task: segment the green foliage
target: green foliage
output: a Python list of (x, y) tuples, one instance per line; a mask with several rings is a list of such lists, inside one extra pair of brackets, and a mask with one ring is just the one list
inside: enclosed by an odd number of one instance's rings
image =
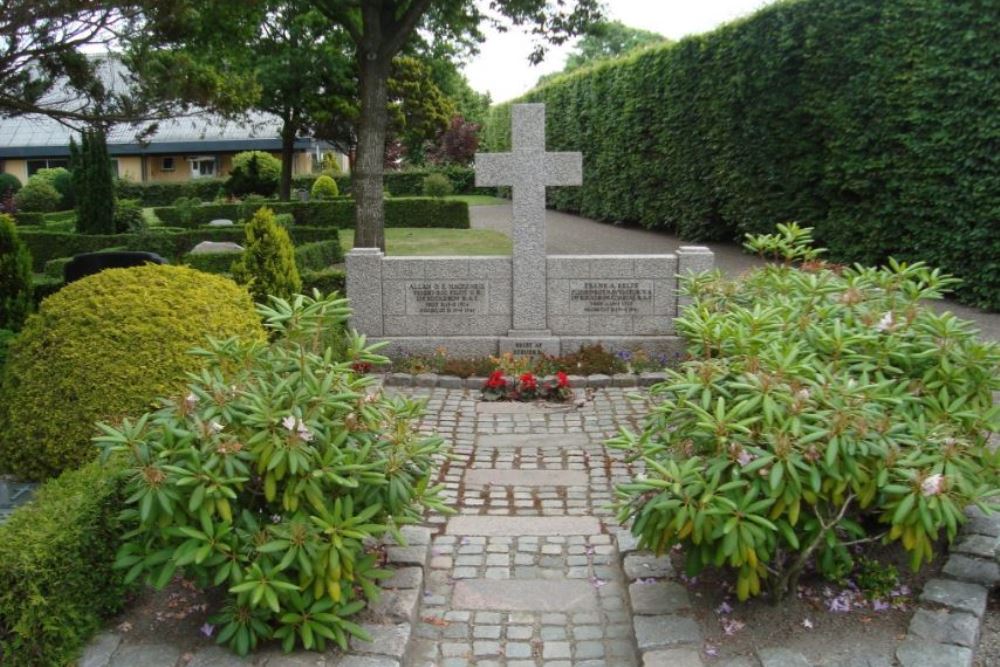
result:
[(107, 234), (122, 230), (115, 228), (115, 192), (111, 164), (107, 149), (106, 135), (103, 129), (83, 129), (79, 146), (72, 137), (70, 144), (70, 161), (73, 179), (72, 187), (76, 197), (76, 231), (82, 234)]
[(0, 172), (0, 199), (4, 195), (9, 192), (15, 193), (21, 189), (22, 184), (16, 175), (4, 172)]
[(318, 270), (303, 270), (301, 276), (304, 292), (312, 293), (314, 290), (318, 290), (321, 295), (328, 295), (335, 292), (342, 294), (346, 294), (346, 272), (342, 269), (326, 268)]
[(46, 178), (33, 178), (14, 195), (14, 201), (18, 210), (30, 213), (42, 213), (57, 210), (62, 196)]
[(42, 275), (34, 275), (32, 283), (32, 290), (33, 308), (37, 310), (43, 300), (58, 291), (65, 285), (62, 276), (55, 278), (44, 274)]
[(444, 174), (438, 173), (433, 173), (425, 177), (423, 184), (423, 195), (429, 197), (442, 198), (452, 194), (454, 189), (449, 179)]
[(224, 187), (228, 194), (240, 197), (253, 194), (268, 197), (272, 195), (277, 191), (281, 168), (281, 161), (269, 153), (262, 151), (246, 151), (234, 155), (232, 159), (232, 169)]
[(58, 206), (58, 210), (66, 210), (74, 208), (75, 202), (75, 194), (73, 188), (73, 178), (70, 171), (62, 167), (39, 169), (32, 178), (38, 177), (46, 180), (60, 193), (60, 201)]
[(202, 344), (207, 336), (239, 336), (249, 340), (261, 340), (262, 330), (247, 293), (228, 279), (176, 266), (150, 265), (127, 269), (110, 269), (72, 283), (46, 299), (11, 347), (1, 389), (5, 399), (0, 406), (0, 471), (40, 480), (89, 460), (94, 452), (89, 442), (97, 419), (117, 419), (147, 409), (153, 399), (177, 391), (183, 386), (185, 372), (198, 368), (198, 360), (187, 353), (192, 347)]
[(214, 252), (208, 253), (186, 254), (182, 259), (183, 264), (204, 272), (216, 274), (229, 274), (234, 260), (239, 257), (239, 253), (229, 252)]
[(0, 377), (2, 377), (3, 369), (6, 363), (7, 355), (7, 350), (17, 334), (13, 331), (0, 328)]
[[(244, 238), (243, 226), (216, 228), (183, 229), (164, 227), (151, 228), (146, 233), (132, 234), (89, 235), (30, 228), (19, 228), (19, 235), (28, 247), (33, 259), (35, 271), (42, 271), (46, 262), (52, 259), (115, 247), (154, 252), (173, 262), (179, 260), (201, 241), (230, 241), (243, 244)], [(328, 239), (332, 236), (330, 228), (296, 226), (288, 229), (293, 241), (298, 244)]]
[(142, 207), (138, 200), (118, 199), (115, 205), (114, 216), (114, 224), (115, 230), (119, 232), (140, 233), (146, 230), (147, 226)]
[(81, 648), (104, 622), (122, 609), (128, 589), (123, 582), (123, 575), (111, 567), (122, 540), (122, 529), (118, 519), (124, 498), (119, 467), (115, 462), (106, 466), (93, 462), (78, 470), (68, 471), (39, 488), (32, 501), (18, 508), (0, 528), (0, 661), (7, 667), (29, 667), (72, 664)]
[(219, 178), (211, 179), (205, 178), (179, 182), (158, 182), (142, 183), (126, 180), (119, 180), (116, 185), (118, 197), (139, 200), (142, 205), (147, 207), (156, 206), (169, 206), (180, 197), (191, 198), (201, 201), (211, 201), (216, 198), (225, 181)]
[(55, 279), (62, 279), (64, 276), (64, 269), (67, 264), (72, 261), (72, 257), (62, 257), (46, 261), (44, 265), (44, 274), (49, 277)]
[(45, 224), (45, 214), (38, 212), (22, 212), (15, 213), (13, 217), (19, 226), (41, 226)]
[(310, 192), (311, 198), (319, 200), (329, 199), (333, 199), (339, 196), (339, 190), (336, 181), (330, 176), (323, 174), (318, 177), (313, 184)]
[(892, 598), (892, 591), (899, 586), (899, 576), (897, 568), (891, 564), (883, 565), (877, 561), (869, 558), (862, 557), (857, 560), (854, 576), (857, 585), (867, 599), (876, 600), (888, 600)]
[(173, 218), (163, 217), (159, 215), (160, 208), (154, 209), (154, 213), (160, 220), (163, 224), (185, 226), (198, 224), (194, 222), (202, 202), (194, 197), (178, 197), (172, 204), (173, 210)]
[(106, 434), (97, 440), (106, 451), (128, 458), (130, 498), (122, 519), (135, 527), (115, 561), (131, 581), (144, 575), (148, 583), (162, 588), (179, 569), (203, 586), (215, 586), (226, 593), (227, 604), (211, 621), (219, 625), (218, 640), (244, 655), (267, 639), (280, 640), (286, 652), (297, 646), (323, 651), (330, 640), (345, 648), (350, 636), (368, 637), (350, 618), (378, 596), (378, 580), (388, 576), (364, 541), (390, 533), (401, 539), (398, 526), (421, 521), (425, 507), (447, 512), (432, 484), (433, 458), (442, 451), (442, 439), (417, 433), (421, 405), (373, 391), (371, 378), (352, 372), (353, 363), (385, 363), (357, 335), (349, 338), (345, 355), (336, 357), (321, 342), (326, 332), (342, 329), (350, 312), (345, 299), (311, 299), (298, 295), (290, 302), (274, 298), (270, 307), (258, 307), (275, 339), (270, 345), (244, 345), (232, 340), (215, 341), (196, 353), (208, 363), (202, 374), (192, 374), (188, 395), (166, 403), (161, 410), (117, 427), (101, 426)]
[(658, 33), (628, 26), (618, 21), (600, 21), (589, 26), (567, 57), (565, 66), (561, 72), (545, 75), (539, 78), (538, 85), (544, 83), (564, 74), (607, 60), (625, 56), (640, 49), (669, 42), (667, 38)]
[(330, 176), (331, 178), (341, 175), (342, 171), (336, 155), (330, 152), (328, 152), (323, 154), (320, 164), (320, 169), (322, 174)]
[(259, 302), (265, 302), (269, 296), (287, 298), (301, 290), (302, 283), (296, 266), (293, 246), (287, 231), (276, 224), (273, 211), (268, 208), (260, 208), (245, 227), (244, 253), (233, 263), (231, 270), (234, 280), (241, 284), (246, 285), (254, 299)]
[[(925, 261), (963, 279), (956, 294), (965, 303), (1000, 310), (1000, 171), (995, 143), (1000, 80), (995, 76), (998, 27), (991, 2), (822, 0), (776, 3), (747, 19), (711, 32), (554, 80), (519, 100), (546, 103), (549, 150), (584, 150), (584, 187), (550, 190), (550, 205), (602, 220), (624, 220), (676, 231), (685, 239), (740, 239), (744, 233), (769, 232), (775, 221), (799, 220), (811, 225), (833, 261), (876, 265), (892, 256), (905, 261)], [(509, 148), (510, 104), (495, 106), (482, 134), (489, 150)]]
[(26, 245), (20, 239), (12, 216), (0, 213), (0, 329), (19, 330), (31, 309), (32, 301), (32, 260)]
[[(799, 268), (787, 263), (767, 265), (731, 281), (717, 272), (686, 277), (683, 290), (694, 301), (675, 322), (692, 358), (652, 390), (655, 404), (640, 434), (625, 431), (610, 444), (626, 449), (645, 462), (646, 476), (619, 487), (620, 521), (630, 521), (642, 545), (661, 553), (682, 543), (690, 576), (711, 565), (733, 569), (741, 601), (768, 586), (777, 599), (794, 592), (799, 575), (811, 559), (821, 574), (834, 579), (852, 566), (850, 544), (868, 541), (901, 541), (915, 569), (933, 557), (933, 543), (943, 536), (953, 540), (969, 503), (982, 504), (998, 494), (998, 455), (987, 447), (989, 435), (1000, 428), (991, 393), (1000, 387), (1000, 346), (979, 341), (970, 324), (922, 306), (921, 300), (937, 298), (952, 280), (921, 264), (835, 270), (813, 260)], [(787, 255), (808, 258), (801, 233)], [(780, 246), (782, 239), (751, 239), (752, 246)], [(786, 227), (785, 241), (798, 233)]]
[(338, 237), (331, 239), (304, 244), (295, 247), (294, 252), (296, 266), (301, 272), (310, 271), (321, 271), (344, 261), (343, 251)]

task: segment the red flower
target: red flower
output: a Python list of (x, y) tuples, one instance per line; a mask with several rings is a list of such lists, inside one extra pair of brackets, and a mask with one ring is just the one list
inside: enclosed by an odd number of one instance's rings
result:
[(506, 387), (506, 381), (501, 370), (497, 370), (490, 375), (485, 385), (486, 388), (491, 389), (502, 389)]
[(364, 374), (370, 372), (372, 369), (372, 365), (370, 362), (362, 361), (357, 361), (352, 364), (352, 369), (355, 373)]
[(522, 390), (529, 391), (533, 391), (537, 389), (537, 382), (535, 377), (530, 372), (526, 372), (520, 376), (519, 383)]
[(556, 374), (557, 383), (557, 387), (561, 389), (569, 387), (569, 382), (567, 374), (563, 371), (558, 371)]

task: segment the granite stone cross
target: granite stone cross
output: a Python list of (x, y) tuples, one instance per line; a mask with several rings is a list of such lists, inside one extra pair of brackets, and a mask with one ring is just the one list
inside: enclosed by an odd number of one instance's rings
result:
[(475, 181), (477, 186), (511, 186), (513, 199), (513, 333), (531, 333), (547, 335), (545, 212), (545, 187), (582, 185), (582, 154), (578, 152), (545, 152), (545, 104), (516, 104), (512, 110), (512, 153), (477, 153), (475, 160)]

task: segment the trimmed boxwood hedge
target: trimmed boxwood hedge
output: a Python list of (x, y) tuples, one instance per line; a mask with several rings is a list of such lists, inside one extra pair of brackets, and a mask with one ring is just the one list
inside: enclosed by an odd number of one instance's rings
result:
[(215, 253), (202, 253), (194, 254), (188, 253), (181, 258), (180, 263), (184, 264), (192, 268), (209, 273), (218, 274), (229, 274), (233, 262), (242, 255), (238, 252), (219, 252)]
[(122, 609), (127, 589), (123, 582), (123, 572), (112, 568), (124, 531), (119, 524), (119, 515), (124, 502), (122, 482), (117, 465), (92, 462), (79, 469), (68, 471), (39, 488), (32, 501), (16, 510), (0, 528), (0, 664), (10, 667), (70, 664), (102, 622)]
[[(603, 220), (625, 220), (676, 231), (687, 239), (740, 239), (744, 233), (770, 232), (775, 224), (795, 220), (812, 227), (833, 260), (877, 265), (891, 256), (907, 261), (924, 260), (964, 279), (957, 293), (966, 303), (1000, 310), (1000, 114), (996, 113), (1000, 79), (996, 74), (1000, 29), (994, 0), (883, 0), (807, 0), (779, 3), (712, 32), (553, 80), (518, 101), (546, 102), (548, 149), (584, 151), (584, 187), (550, 189), (550, 205)], [(493, 107), (482, 136), (489, 151), (509, 148), (510, 103)]]
[(19, 212), (14, 214), (14, 218), (17, 225), (21, 227), (28, 226), (41, 226), (45, 224), (45, 214), (38, 212)]
[[(294, 251), (296, 266), (300, 273), (308, 271), (321, 271), (344, 261), (343, 252), (338, 238), (306, 243), (295, 247)], [(205, 272), (219, 274), (230, 274), (231, 265), (241, 254), (228, 252), (213, 253), (185, 254), (181, 259), (181, 263)]]
[(302, 291), (306, 294), (311, 294), (314, 288), (319, 290), (324, 296), (336, 291), (342, 295), (346, 293), (346, 274), (343, 269), (327, 268), (322, 270), (312, 271), (305, 271), (301, 272), (300, 276), (302, 280)]
[[(33, 259), (34, 271), (42, 272), (46, 262), (54, 258), (68, 257), (87, 252), (94, 252), (111, 247), (119, 246), (127, 249), (154, 252), (175, 263), (201, 241), (229, 241), (240, 243), (246, 238), (242, 226), (237, 225), (232, 227), (191, 229), (161, 228), (145, 234), (91, 235), (33, 229), (19, 229), (19, 236), (29, 248)], [(333, 238), (335, 232), (328, 228), (306, 227), (293, 226), (289, 232), (294, 243), (301, 244)]]
[[(269, 207), (277, 214), (291, 214), (296, 225), (316, 227), (353, 228), (355, 219), (355, 203), (347, 197), (331, 201), (303, 202), (265, 202), (250, 204), (208, 204), (196, 208), (188, 227), (202, 228), (213, 219), (224, 218), (235, 220), (246, 217), (262, 207)], [(469, 228), (468, 205), (464, 202), (422, 197), (401, 197), (386, 199), (385, 204), (385, 227), (418, 227)], [(160, 207), (153, 210), (164, 226), (186, 226), (180, 221), (177, 209), (173, 207)]]
[(217, 179), (198, 179), (180, 182), (164, 182), (138, 183), (126, 180), (119, 180), (116, 185), (116, 196), (123, 199), (137, 199), (145, 206), (168, 206), (181, 197), (188, 197), (210, 202), (217, 197), (227, 179), (215, 178)]

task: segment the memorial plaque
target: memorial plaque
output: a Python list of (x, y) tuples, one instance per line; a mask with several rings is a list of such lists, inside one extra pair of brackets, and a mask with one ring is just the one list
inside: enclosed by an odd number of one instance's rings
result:
[(591, 279), (589, 280), (571, 280), (569, 286), (569, 314), (574, 315), (654, 315), (654, 280), (609, 280)]
[(483, 281), (414, 281), (406, 284), (406, 315), (463, 316), (484, 314), (488, 312), (487, 282)]

